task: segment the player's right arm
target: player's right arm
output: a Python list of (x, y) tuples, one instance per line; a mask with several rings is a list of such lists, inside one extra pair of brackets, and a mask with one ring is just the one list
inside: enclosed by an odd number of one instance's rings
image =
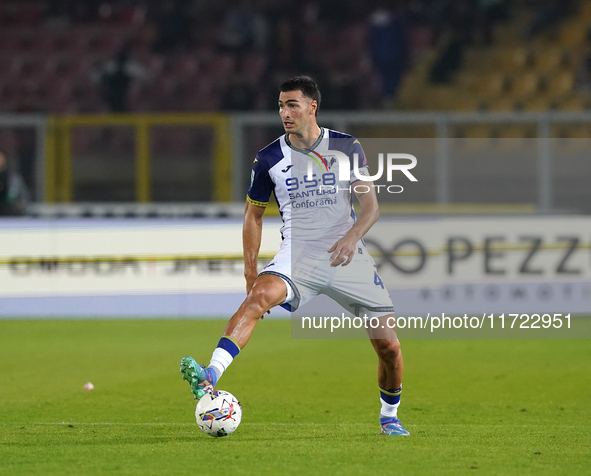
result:
[(246, 203), (243, 230), (243, 244), (244, 262), (245, 268), (244, 272), (246, 281), (246, 293), (250, 293), (258, 274), (257, 264), (261, 241), (262, 231), (263, 215), (266, 208), (255, 205), (247, 201)]
[(262, 218), (270, 197), (274, 184), (269, 175), (268, 167), (258, 154), (253, 163), (251, 177), (251, 183), (247, 195), (247, 201), (245, 211), (243, 230), (243, 247), (245, 268), (246, 288), (247, 294), (250, 293), (258, 274), (257, 265), (258, 255), (260, 248), (262, 233)]

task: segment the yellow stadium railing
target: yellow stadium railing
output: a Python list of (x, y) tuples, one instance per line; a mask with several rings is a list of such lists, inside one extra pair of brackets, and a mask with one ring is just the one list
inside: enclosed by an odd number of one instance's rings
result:
[(231, 162), (232, 146), (232, 136), (230, 132), (230, 120), (227, 115), (219, 113), (209, 114), (121, 114), (52, 116), (48, 118), (47, 136), (46, 141), (47, 146), (45, 168), (45, 198), (48, 203), (67, 203), (73, 201), (72, 150), (72, 128), (86, 126), (102, 127), (131, 126), (135, 131), (135, 171), (136, 201), (141, 202), (151, 202), (151, 158), (149, 140), (151, 126), (211, 126), (214, 130), (213, 182), (214, 186), (213, 201), (232, 202), (232, 166)]

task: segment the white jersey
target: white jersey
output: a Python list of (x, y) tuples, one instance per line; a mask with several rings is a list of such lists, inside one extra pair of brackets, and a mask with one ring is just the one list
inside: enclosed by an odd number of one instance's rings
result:
[[(283, 239), (292, 243), (314, 248), (324, 252), (349, 231), (355, 221), (355, 216), (352, 205), (352, 184), (359, 180), (353, 175), (355, 159), (357, 168), (362, 176), (368, 174), (366, 157), (360, 143), (353, 136), (321, 127), (321, 134), (310, 149), (298, 149), (290, 143), (287, 135), (283, 135), (260, 151), (254, 160), (251, 178), (251, 184), (247, 194), (247, 201), (258, 206), (267, 206), (272, 192), (276, 198), (284, 225), (281, 229)], [(339, 151), (349, 157), (349, 180), (339, 181), (339, 161), (331, 151)]]
[[(285, 134), (260, 151), (255, 158), (247, 200), (257, 206), (267, 206), (271, 193), (275, 195), (283, 221), (282, 233), (283, 241), (279, 252), (260, 274), (273, 274), (283, 279), (287, 287), (287, 299), (280, 305), (291, 312), (320, 294), (326, 294), (357, 317), (363, 312), (370, 316), (391, 314), (393, 310), (391, 299), (376, 270), (374, 261), (361, 240), (357, 243), (355, 253), (350, 264), (345, 267), (331, 267), (329, 248), (349, 231), (356, 220), (352, 205), (352, 185), (359, 180), (353, 173), (356, 167), (361, 175), (369, 175), (367, 161), (359, 141), (347, 134), (321, 128), (320, 136), (310, 149), (299, 149), (293, 146)], [(344, 166), (336, 156), (343, 153), (349, 158), (347, 180), (340, 180), (339, 167)]]

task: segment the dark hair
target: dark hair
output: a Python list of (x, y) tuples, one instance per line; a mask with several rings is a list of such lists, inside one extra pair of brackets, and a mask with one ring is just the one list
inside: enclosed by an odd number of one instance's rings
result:
[(310, 76), (297, 76), (289, 79), (282, 83), (279, 88), (280, 92), (301, 91), (303, 95), (317, 102), (316, 116), (320, 107), (321, 99), (321, 94), (317, 84)]

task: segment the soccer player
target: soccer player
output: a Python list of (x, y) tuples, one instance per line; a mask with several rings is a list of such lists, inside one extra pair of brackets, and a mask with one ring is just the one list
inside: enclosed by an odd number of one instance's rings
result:
[[(297, 76), (280, 85), (279, 113), (286, 134), (260, 150), (254, 161), (244, 217), (243, 240), (247, 297), (229, 321), (207, 367), (201, 366), (191, 357), (183, 357), (180, 368), (183, 379), (187, 380), (196, 399), (212, 391), (222, 374), (248, 342), (259, 319), (273, 307), (279, 305), (292, 311), (319, 294), (326, 294), (356, 316), (384, 319), (394, 316), (392, 302), (376, 270), (374, 262), (363, 242), (362, 238), (377, 220), (379, 215), (376, 193), (369, 180), (355, 186), (358, 180), (351, 165), (347, 181), (340, 180), (338, 154), (342, 153), (357, 164), (358, 175), (369, 175), (366, 158), (360, 143), (352, 136), (321, 127), (316, 123), (321, 96), (317, 85), (309, 76)], [(378, 380), (381, 404), (380, 419), (381, 433), (388, 435), (409, 435), (396, 416), (402, 389), (403, 362), (399, 342), (394, 331), (386, 326), (378, 333), (368, 328), (369, 337), (378, 357)], [(276, 197), (283, 222), (281, 247), (274, 259), (258, 274), (257, 261), (261, 240), (263, 215), (272, 192)], [(352, 206), (351, 189), (360, 203), (361, 211), (356, 219)]]

